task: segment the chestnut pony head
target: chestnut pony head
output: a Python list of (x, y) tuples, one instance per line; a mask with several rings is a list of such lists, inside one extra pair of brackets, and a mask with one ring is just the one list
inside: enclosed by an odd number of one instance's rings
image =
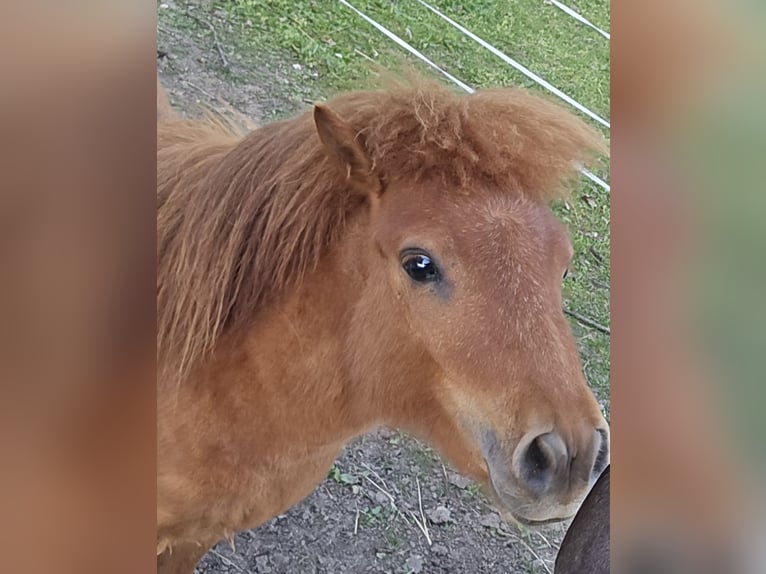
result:
[[(162, 371), (184, 374), (195, 361), (213, 349), (224, 330), (251, 329), (256, 311), (276, 304), (274, 298), (310, 284), (332, 294), (333, 302), (324, 319), (338, 327), (328, 347), (334, 349), (324, 369), (346, 382), (332, 404), (355, 412), (326, 413), (325, 422), (354, 421), (354, 431), (361, 431), (360, 419), (406, 428), (434, 443), (458, 469), (483, 483), (501, 508), (521, 522), (536, 523), (570, 517), (608, 460), (608, 428), (582, 374), (575, 342), (562, 311), (561, 280), (573, 252), (567, 233), (550, 211), (549, 202), (562, 196), (577, 167), (604, 149), (598, 135), (568, 111), (524, 90), (504, 89), (460, 95), (440, 86), (422, 84), (412, 87), (344, 94), (302, 116), (262, 127), (243, 138), (198, 126), (173, 125), (158, 131), (158, 357)], [(187, 144), (205, 138), (205, 147)]]
[(344, 268), (355, 270), (363, 284), (348, 344), (359, 378), (373, 379), (387, 406), (386, 420), (431, 439), (461, 470), (483, 482), (502, 510), (521, 523), (533, 524), (569, 518), (608, 462), (608, 427), (581, 371), (577, 348), (562, 309), (561, 282), (573, 253), (569, 238), (547, 203), (561, 194), (577, 163), (600, 146), (594, 133), (576, 118), (551, 103), (519, 90), (496, 90), (459, 97), (445, 90), (390, 95), (385, 105), (352, 95), (313, 110), (318, 136), (352, 192), (367, 200), (368, 210), (363, 241), (346, 242), (340, 256)]

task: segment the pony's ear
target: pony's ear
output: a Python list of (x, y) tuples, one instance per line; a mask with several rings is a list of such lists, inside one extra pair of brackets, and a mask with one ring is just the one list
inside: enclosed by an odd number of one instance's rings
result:
[(313, 116), (318, 135), (327, 152), (338, 162), (350, 183), (362, 190), (376, 193), (380, 191), (380, 182), (372, 172), (372, 162), (359, 135), (352, 126), (326, 105), (316, 104), (314, 108)]

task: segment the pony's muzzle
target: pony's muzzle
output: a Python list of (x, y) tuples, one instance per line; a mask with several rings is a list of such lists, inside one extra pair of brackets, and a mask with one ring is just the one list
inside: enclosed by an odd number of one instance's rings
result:
[(495, 498), (501, 512), (518, 522), (528, 525), (534, 525), (565, 520), (573, 516), (587, 493), (609, 462), (609, 428), (580, 427), (579, 432), (565, 432), (552, 426), (536, 427), (511, 444), (504, 444), (494, 431), (485, 431), (482, 436), (482, 449), (489, 473), (490, 494)]
[(598, 477), (609, 462), (609, 447), (608, 432), (604, 429), (594, 429), (575, 440), (566, 441), (560, 433), (554, 430), (540, 434), (536, 433), (529, 433), (520, 440), (512, 456), (512, 469), (516, 479), (532, 498), (551, 498), (566, 503), (573, 493), (592, 484)]

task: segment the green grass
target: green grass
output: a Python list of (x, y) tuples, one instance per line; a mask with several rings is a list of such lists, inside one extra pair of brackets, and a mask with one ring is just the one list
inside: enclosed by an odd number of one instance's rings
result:
[[(603, 116), (609, 115), (609, 44), (601, 36), (585, 28), (556, 8), (539, 0), (489, 0), (455, 1), (435, 0), (433, 5)], [(327, 88), (344, 89), (355, 87), (370, 73), (368, 63), (360, 52), (384, 64), (393, 65), (404, 52), (348, 8), (334, 0), (230, 0), (224, 3), (237, 15), (250, 21), (256, 33), (254, 39), (291, 51), (304, 63), (321, 69)], [(514, 84), (534, 87), (533, 82), (514, 70), (415, 1), (353, 0), (352, 4), (391, 30), (468, 84), (482, 87)], [(584, 13), (596, 23), (608, 27), (608, 2), (588, 0), (579, 4)]]
[[(287, 53), (314, 77), (308, 96), (319, 99), (340, 90), (363, 87), (371, 82), (374, 71), (367, 57), (386, 67), (401, 67), (405, 52), (337, 0), (216, 0), (213, 7), (226, 11), (240, 28), (238, 34), (244, 44)], [(542, 0), (432, 0), (431, 4), (604, 118), (609, 118), (610, 44), (603, 37)], [(519, 85), (542, 90), (538, 86), (413, 0), (349, 0), (352, 4), (417, 48), (442, 67), (473, 87)], [(555, 206), (556, 214), (569, 226), (576, 252), (570, 275), (564, 282), (565, 306), (608, 327), (609, 321), (609, 236), (610, 214), (608, 193), (584, 179), (568, 203)], [(609, 337), (573, 321), (573, 328), (580, 344), (586, 376), (609, 413)], [(578, 11), (603, 29), (609, 29), (609, 3), (605, 0), (576, 0)], [(607, 160), (593, 170), (604, 178), (608, 177)], [(588, 119), (607, 139), (610, 133)], [(415, 64), (429, 74), (437, 73), (424, 65)]]

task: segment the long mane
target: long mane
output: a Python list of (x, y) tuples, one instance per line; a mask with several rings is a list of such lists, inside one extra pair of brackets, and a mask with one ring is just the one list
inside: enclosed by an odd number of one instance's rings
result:
[[(219, 122), (178, 120), (158, 125), (158, 287), (158, 360), (162, 377), (184, 378), (191, 367), (212, 350), (223, 333), (247, 326), (266, 303), (298, 283), (340, 236), (349, 217), (364, 206), (357, 193), (352, 192), (317, 137), (310, 112), (292, 119), (270, 124), (243, 135)], [(446, 193), (471, 193), (473, 188), (491, 188), (548, 201), (560, 197), (576, 173), (575, 162), (587, 163), (596, 152), (606, 152), (601, 136), (569, 112), (543, 98), (518, 89), (497, 89), (462, 95), (432, 83), (398, 87), (385, 90), (347, 93), (326, 103), (354, 127), (370, 155), (374, 171), (383, 182), (440, 180)]]

